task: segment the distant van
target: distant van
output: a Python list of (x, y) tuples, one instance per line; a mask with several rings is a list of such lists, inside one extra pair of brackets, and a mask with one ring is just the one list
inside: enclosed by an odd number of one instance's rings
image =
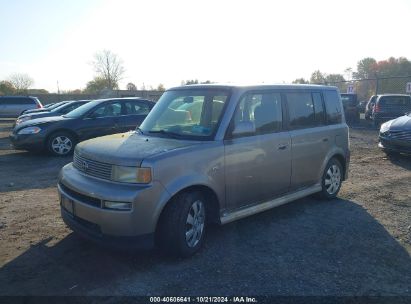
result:
[(43, 106), (40, 101), (36, 97), (26, 96), (2, 96), (0, 99), (0, 117), (6, 118), (10, 117), (11, 118), (15, 118), (21, 115), (25, 110), (42, 108)]
[(272, 85), (242, 86), (214, 85), (190, 85), (170, 89), (165, 92), (141, 125), (133, 132), (100, 137), (82, 142), (76, 146), (73, 161), (61, 169), (58, 186), (62, 218), (73, 231), (103, 244), (134, 246), (155, 243), (166, 252), (181, 256), (193, 255), (202, 245), (207, 227), (209, 223), (225, 224), (313, 194), (326, 199), (336, 198), (343, 181), (347, 178), (350, 156), (348, 130), (338, 89), (334, 87), (310, 85)]

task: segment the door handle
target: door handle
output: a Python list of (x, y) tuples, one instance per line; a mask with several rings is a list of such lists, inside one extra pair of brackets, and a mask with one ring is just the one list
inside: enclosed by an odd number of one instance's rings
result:
[(328, 138), (323, 138), (322, 141), (324, 142), (328, 142)]
[(278, 150), (285, 150), (287, 147), (288, 146), (283, 144), (278, 146)]

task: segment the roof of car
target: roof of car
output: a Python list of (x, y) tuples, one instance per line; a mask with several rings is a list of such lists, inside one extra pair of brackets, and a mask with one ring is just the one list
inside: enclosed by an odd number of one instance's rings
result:
[(201, 88), (230, 89), (236, 88), (243, 89), (300, 89), (302, 90), (307, 89), (317, 89), (330, 90), (334, 90), (337, 88), (334, 86), (319, 85), (311, 84), (237, 84), (229, 83), (227, 84), (196, 84), (173, 87), (167, 90), (181, 90), (197, 88)]
[(121, 100), (137, 100), (152, 101), (146, 98), (140, 97), (114, 97), (110, 98), (98, 99), (88, 100), (91, 101), (99, 101), (104, 102), (104, 101)]

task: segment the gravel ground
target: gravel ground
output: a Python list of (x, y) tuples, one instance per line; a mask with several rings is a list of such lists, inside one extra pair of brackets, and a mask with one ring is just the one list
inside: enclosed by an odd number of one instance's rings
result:
[(71, 158), (57, 158), (12, 150), (7, 139), (12, 121), (0, 120), (0, 295), (216, 295), (357, 295), (411, 295), (411, 157), (387, 158), (377, 147), (377, 131), (367, 127), (352, 129), (350, 134), (352, 155), (349, 180), (344, 183), (338, 199), (331, 201), (320, 201), (309, 197), (224, 226), (210, 228), (204, 249), (194, 257), (183, 260), (164, 257), (157, 251), (132, 253), (106, 250), (79, 238), (68, 230), (60, 218), (56, 185), (58, 171)]

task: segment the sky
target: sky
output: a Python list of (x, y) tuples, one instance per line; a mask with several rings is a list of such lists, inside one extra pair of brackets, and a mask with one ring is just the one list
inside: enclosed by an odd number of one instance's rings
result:
[(411, 47), (409, 19), (411, 15), (411, 0), (358, 1), (286, 0), (275, 1), (251, 0), (247, 1), (211, 0), (204, 1), (156, 0), (0, 0), (0, 80), (7, 79), (12, 73), (27, 73), (35, 80), (33, 88), (42, 88), (56, 93), (58, 81), (60, 90), (84, 89), (86, 85), (95, 75), (91, 62), (95, 53), (105, 49), (112, 51), (122, 59), (126, 71), (119, 87), (124, 89), (128, 82), (133, 82), (140, 89), (143, 85), (156, 87), (161, 83), (168, 87), (180, 85), (182, 80), (197, 79), (201, 81), (255, 83), (288, 83), (299, 77), (309, 78), (313, 71), (318, 70), (327, 74), (336, 73), (344, 74), (344, 70), (350, 67), (355, 70), (357, 62), (367, 56), (380, 60), (401, 56), (411, 59)]

